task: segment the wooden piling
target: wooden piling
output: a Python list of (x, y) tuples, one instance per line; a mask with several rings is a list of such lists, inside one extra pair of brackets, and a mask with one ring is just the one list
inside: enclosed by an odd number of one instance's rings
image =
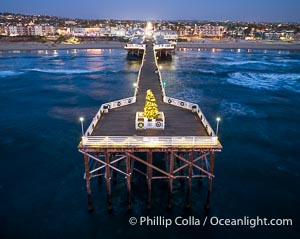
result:
[(194, 152), (192, 150), (189, 154), (189, 162), (190, 162), (188, 170), (188, 185), (186, 201), (186, 207), (189, 208), (191, 207), (191, 198), (192, 182), (193, 165), (194, 156)]
[(131, 160), (130, 157), (127, 152), (126, 155), (126, 172), (127, 176), (126, 177), (127, 191), (128, 207), (129, 210), (131, 210), (131, 163), (130, 165)]
[[(117, 184), (117, 172), (114, 170), (112, 170), (113, 182), (114, 185)], [(111, 161), (114, 161), (116, 158), (116, 154), (115, 153), (111, 155)], [(116, 165), (117, 168), (119, 168), (119, 162), (117, 162)]]
[(109, 164), (110, 162), (110, 155), (108, 151), (106, 149), (105, 156), (105, 163), (107, 164), (105, 168), (106, 168), (106, 180), (107, 196), (107, 206), (108, 210), (111, 210), (112, 208), (111, 190), (111, 177)]
[[(147, 208), (150, 209), (151, 207), (151, 195), (152, 187), (151, 189), (152, 179), (152, 168), (148, 166), (147, 167), (147, 183), (148, 187), (147, 200)], [(147, 154), (147, 160), (148, 164), (152, 164), (152, 159), (153, 155), (151, 149)]]
[[(210, 207), (211, 198), (212, 188), (212, 184), (213, 178), (211, 177), (209, 177), (209, 180), (208, 191), (206, 205), (206, 209), (209, 209)], [(214, 172), (214, 164), (215, 154), (212, 150), (210, 153), (210, 173), (213, 174)]]
[[(169, 185), (168, 202), (168, 208), (171, 209), (172, 205), (172, 199), (173, 183), (173, 178), (171, 177), (169, 177)], [(169, 159), (170, 160), (169, 163), (169, 172), (172, 176), (173, 175), (174, 165), (174, 151), (171, 151), (171, 153)], [(169, 154), (167, 153), (166, 153), (167, 155)], [(168, 161), (168, 156), (167, 159)]]
[[(101, 174), (102, 170), (101, 168), (98, 172), (98, 174), (99, 174), (97, 178), (98, 178), (98, 183), (101, 184), (102, 184), (102, 172)], [(102, 163), (98, 162), (96, 163), (97, 167), (100, 167), (102, 165), (100, 164)]]
[[(206, 157), (205, 157), (201, 159), (200, 160), (200, 166), (203, 170), (204, 168), (204, 161)], [(203, 184), (202, 179), (204, 178), (200, 177), (199, 177), (198, 181), (198, 185), (201, 186)], [(203, 173), (201, 170), (200, 173), (201, 177), (203, 174)]]
[(88, 211), (91, 212), (94, 210), (92, 200), (91, 189), (90, 180), (89, 163), (89, 157), (86, 155), (84, 155), (84, 159), (85, 173), (86, 184), (88, 200)]

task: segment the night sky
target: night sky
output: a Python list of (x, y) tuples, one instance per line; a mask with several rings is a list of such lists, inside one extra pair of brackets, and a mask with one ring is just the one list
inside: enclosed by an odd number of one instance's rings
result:
[(150, 0), (146, 1), (142, 0), (49, 0), (45, 1), (41, 0), (0, 0), (0, 12), (10, 12), (28, 14), (43, 14), (68, 17), (76, 18), (95, 19), (129, 19), (148, 20), (152, 19), (183, 20), (189, 19), (192, 20), (206, 20), (261, 21), (292, 22), (300, 22), (300, 0), (204, 0)]

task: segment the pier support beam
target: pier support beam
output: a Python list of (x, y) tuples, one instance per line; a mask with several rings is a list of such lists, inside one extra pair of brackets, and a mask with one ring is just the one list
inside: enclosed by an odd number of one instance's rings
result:
[(91, 189), (90, 180), (89, 163), (89, 157), (86, 155), (84, 155), (84, 159), (85, 173), (86, 184), (88, 200), (88, 211), (91, 212), (94, 210), (92, 200)]
[[(152, 182), (152, 168), (148, 166), (147, 167), (147, 183), (148, 187), (147, 200), (147, 209), (150, 209), (151, 207), (151, 195), (152, 187), (151, 189), (152, 185), (151, 186)], [(152, 166), (152, 160), (153, 154), (151, 150), (147, 153), (147, 160), (148, 164), (151, 164)]]
[(106, 175), (105, 173), (106, 179), (107, 196), (107, 206), (108, 210), (112, 210), (112, 206), (111, 191), (111, 176), (109, 164), (110, 162), (110, 155), (106, 149), (105, 156), (105, 160), (106, 164), (107, 164), (105, 168), (106, 168)]
[(128, 206), (128, 210), (131, 210), (131, 162), (130, 164), (131, 160), (129, 155), (126, 151), (126, 174), (127, 174), (126, 178), (127, 190)]
[[(213, 177), (210, 176), (209, 179), (208, 191), (206, 205), (206, 209), (209, 209), (210, 207), (211, 196), (212, 190), (212, 183)], [(210, 153), (210, 173), (213, 174), (214, 172), (214, 166), (215, 154), (212, 150)]]
[(189, 153), (189, 160), (188, 177), (188, 185), (187, 194), (186, 203), (186, 207), (189, 208), (191, 207), (191, 198), (192, 182), (193, 165), (194, 157), (194, 153), (193, 151)]
[[(171, 209), (172, 205), (172, 199), (173, 183), (173, 178), (171, 177), (169, 177), (169, 185), (168, 202), (168, 209)], [(172, 176), (173, 175), (174, 165), (174, 151), (171, 151), (171, 153), (169, 159), (170, 160), (169, 163), (169, 172)], [(168, 160), (168, 152), (167, 154), (166, 152), (167, 156), (166, 160)]]

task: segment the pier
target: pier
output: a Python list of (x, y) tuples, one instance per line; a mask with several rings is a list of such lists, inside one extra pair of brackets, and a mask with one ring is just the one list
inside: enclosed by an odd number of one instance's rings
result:
[[(111, 193), (111, 180), (116, 181), (117, 173), (125, 176), (127, 192), (128, 209), (131, 209), (131, 187), (133, 174), (141, 174), (147, 182), (147, 208), (151, 208), (152, 180), (164, 180), (168, 182), (168, 190), (166, 202), (168, 208), (172, 208), (172, 196), (174, 180), (181, 180), (182, 184), (187, 184), (186, 201), (186, 206), (191, 207), (192, 180), (197, 178), (202, 180), (208, 179), (207, 195), (205, 207), (209, 208), (210, 204), (214, 174), (215, 153), (221, 151), (222, 147), (217, 136), (197, 104), (167, 96), (165, 90), (161, 74), (157, 62), (156, 53), (151, 40), (147, 39), (146, 45), (137, 78), (135, 91), (133, 96), (102, 104), (83, 136), (78, 146), (79, 152), (84, 155), (85, 177), (88, 197), (88, 210), (93, 211), (93, 205), (91, 187), (91, 179), (103, 177), (106, 183), (108, 209), (112, 209), (113, 205)], [(144, 108), (146, 92), (150, 88), (155, 96), (159, 111), (163, 111), (165, 118), (165, 124), (164, 129), (135, 129), (136, 112), (142, 112)], [(164, 167), (158, 166), (159, 160), (164, 162)], [(136, 165), (144, 165), (140, 169)]]

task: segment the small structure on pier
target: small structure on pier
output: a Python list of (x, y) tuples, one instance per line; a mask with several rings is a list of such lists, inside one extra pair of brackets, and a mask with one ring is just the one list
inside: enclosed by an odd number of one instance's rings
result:
[(165, 117), (163, 112), (159, 112), (158, 109), (155, 98), (151, 90), (149, 89), (148, 88), (146, 98), (146, 102), (144, 108), (144, 112), (136, 112), (136, 120), (135, 118), (136, 129), (161, 129), (163, 130), (165, 126)]
[(142, 58), (143, 55), (146, 48), (146, 44), (144, 44), (144, 37), (143, 35), (139, 35), (132, 38), (124, 47), (125, 51), (126, 49), (128, 53), (128, 58), (132, 59), (137, 58)]
[[(104, 177), (106, 181), (107, 197), (107, 208), (112, 209), (111, 178), (115, 181), (118, 173), (125, 176), (127, 191), (128, 208), (131, 209), (131, 187), (133, 174), (139, 174), (146, 178), (147, 185), (147, 208), (151, 207), (152, 180), (168, 180), (168, 185), (167, 207), (172, 208), (172, 196), (174, 180), (180, 180), (187, 185), (186, 207), (191, 207), (192, 180), (196, 178), (201, 179), (208, 178), (208, 189), (206, 205), (209, 209), (211, 196), (214, 173), (215, 152), (221, 151), (222, 147), (215, 133), (200, 108), (197, 104), (167, 96), (165, 90), (156, 57), (156, 49), (149, 40), (148, 46), (144, 52), (136, 83), (137, 87), (134, 96), (102, 104), (83, 136), (78, 146), (79, 152), (84, 155), (85, 176), (88, 198), (88, 209), (93, 211), (92, 195), (90, 182), (92, 178)], [(145, 100), (144, 93), (149, 89), (151, 89), (159, 109), (163, 112), (162, 116), (155, 109), (149, 114), (157, 116), (157, 123), (159, 117), (166, 117), (168, 124), (163, 124), (164, 130), (138, 130), (137, 120), (144, 117), (143, 109)], [(159, 167), (156, 161), (163, 161), (166, 167)], [(144, 153), (147, 157), (142, 157), (139, 153)], [(143, 168), (136, 167), (139, 163)]]
[(174, 54), (175, 50), (175, 45), (171, 43), (162, 37), (160, 36), (156, 36), (158, 37), (155, 37), (154, 47), (153, 47), (156, 54), (156, 57), (159, 59), (172, 59), (172, 55)]

